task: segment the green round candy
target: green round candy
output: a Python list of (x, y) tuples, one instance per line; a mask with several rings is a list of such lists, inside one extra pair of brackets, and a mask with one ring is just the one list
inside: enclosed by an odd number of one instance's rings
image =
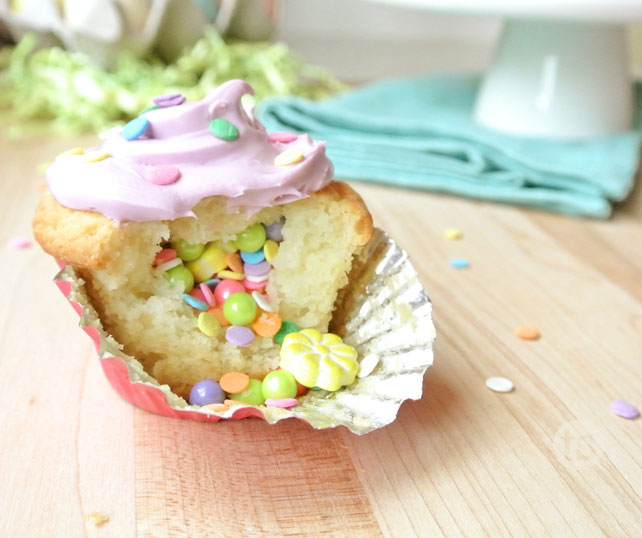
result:
[(176, 251), (179, 258), (186, 262), (190, 262), (199, 258), (205, 249), (205, 245), (201, 243), (190, 243), (184, 240), (180, 239), (171, 243), (172, 248)]
[(297, 386), (295, 378), (291, 373), (285, 370), (275, 370), (266, 375), (262, 383), (262, 394), (265, 399), (271, 398), (276, 399), (291, 398), (295, 398), (297, 393)]
[(182, 286), (182, 293), (189, 293), (194, 286), (194, 279), (192, 274), (186, 267), (181, 265), (168, 270), (165, 275), (172, 287)]
[(223, 308), (223, 316), (233, 325), (239, 325), (243, 326), (252, 323), (256, 317), (257, 307), (255, 300), (251, 295), (243, 292), (238, 292), (230, 295), (225, 301)]
[(265, 399), (262, 392), (262, 382), (257, 379), (250, 379), (248, 387), (240, 393), (228, 395), (230, 399), (244, 403), (257, 406), (264, 404)]
[(225, 140), (230, 141), (236, 140), (239, 136), (238, 130), (233, 124), (226, 120), (221, 118), (217, 118), (212, 120), (209, 126), (209, 129), (212, 134), (217, 137)]
[(282, 346), (284, 338), (289, 334), (294, 332), (298, 332), (300, 329), (294, 322), (288, 321), (283, 321), (281, 327), (278, 332), (274, 336), (274, 340), (278, 345)]
[(237, 235), (235, 242), (236, 247), (240, 250), (248, 252), (254, 252), (263, 246), (266, 240), (266, 233), (265, 229), (261, 223), (257, 223), (250, 226)]

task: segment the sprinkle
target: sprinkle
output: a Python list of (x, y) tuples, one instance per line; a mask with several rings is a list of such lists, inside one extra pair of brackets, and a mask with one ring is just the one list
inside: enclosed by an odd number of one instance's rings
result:
[(266, 282), (266, 280), (265, 280), (258, 282), (253, 282), (246, 279), (245, 279), (241, 282), (244, 287), (248, 290), (252, 290), (261, 291), (265, 288)]
[(242, 326), (230, 326), (226, 332), (226, 340), (230, 343), (237, 346), (241, 347), (245, 347), (249, 345), (253, 342), (254, 338), (254, 334), (252, 330), (246, 327)]
[(271, 263), (275, 257), (278, 252), (279, 248), (279, 244), (274, 240), (268, 239), (265, 244), (263, 248), (265, 260)]
[(289, 408), (294, 407), (298, 405), (298, 400), (295, 398), (281, 398), (279, 399), (269, 398), (265, 400), (265, 405), (268, 406), (282, 408)]
[(282, 217), (280, 220), (273, 223), (265, 227), (266, 233), (267, 238), (277, 242), (283, 241), (282, 229), (286, 220)]
[(217, 137), (224, 140), (231, 141), (238, 139), (239, 135), (238, 130), (233, 124), (226, 120), (221, 118), (217, 118), (212, 120), (209, 126), (210, 133)]
[(257, 250), (252, 252), (240, 251), (240, 256), (243, 261), (250, 264), (257, 264), (265, 260), (264, 247), (262, 247)]
[(157, 253), (153, 262), (153, 265), (156, 266), (160, 265), (168, 261), (175, 259), (177, 256), (176, 250), (169, 248), (166, 249), (163, 249)]
[(515, 329), (515, 335), (520, 338), (524, 340), (536, 340), (540, 338), (540, 333), (537, 328), (530, 326), (520, 326)]
[(294, 133), (285, 131), (279, 131), (268, 134), (268, 140), (271, 142), (275, 142), (288, 143), (293, 141), (297, 139), (298, 135)]
[(201, 412), (202, 411), (209, 412), (209, 411), (218, 413), (227, 411), (229, 408), (226, 404), (222, 403), (211, 403), (213, 404), (208, 404), (200, 407)]
[(379, 355), (373, 353), (364, 357), (360, 362), (360, 368), (357, 374), (359, 378), (363, 378), (371, 374), (380, 361)]
[(199, 309), (197, 310), (207, 311), (208, 307), (206, 303), (188, 294), (183, 294), (183, 298), (185, 302), (194, 308)]
[(221, 279), (215, 278), (211, 279), (209, 279), (204, 282), (204, 284), (206, 284), (211, 289), (215, 288), (217, 284), (221, 282)]
[(496, 392), (506, 393), (511, 392), (514, 388), (513, 382), (506, 378), (502, 377), (491, 377), (486, 379), (485, 383), (488, 388)]
[(244, 263), (244, 271), (245, 275), (261, 276), (270, 272), (271, 266), (268, 261), (263, 261), (257, 264)]
[(237, 372), (230, 372), (225, 374), (220, 378), (219, 383), (221, 387), (226, 393), (233, 394), (237, 394), (242, 392), (248, 388), (250, 380), (249, 376), (243, 373)]
[(444, 235), (446, 239), (453, 240), (457, 240), (461, 238), (463, 234), (462, 233), (459, 229), (455, 228), (448, 228), (444, 231)]
[(265, 296), (261, 295), (258, 291), (252, 291), (251, 295), (254, 299), (260, 309), (266, 312), (274, 312), (274, 308), (270, 304)]
[(211, 313), (207, 312), (201, 312), (199, 315), (197, 324), (200, 331), (207, 336), (212, 337), (216, 336), (220, 330), (221, 326), (220, 322)]
[(85, 163), (93, 163), (101, 161), (109, 157), (111, 153), (107, 152), (94, 151), (86, 154), (82, 154), (80, 158), (80, 162)]
[(638, 409), (633, 405), (623, 400), (613, 400), (610, 405), (611, 411), (616, 415), (623, 418), (630, 419), (634, 419), (638, 417), (640, 413)]
[(217, 272), (217, 276), (222, 279), (242, 280), (245, 278), (244, 277), (243, 273), (239, 273), (234, 271), (225, 270)]
[(292, 333), (297, 332), (301, 329), (293, 322), (289, 321), (283, 321), (280, 329), (274, 337), (275, 342), (281, 346), (286, 335)]
[(214, 307), (216, 308), (212, 308), (208, 309), (208, 313), (215, 317), (218, 321), (222, 327), (228, 326), (232, 325), (230, 323), (225, 317), (223, 313), (222, 307)]
[(236, 400), (226, 399), (225, 401), (224, 399), (224, 404), (230, 407), (234, 406), (243, 405), (243, 402), (238, 401)]
[(89, 523), (96, 527), (100, 527), (109, 521), (109, 516), (99, 512), (93, 512), (85, 515), (85, 520)]
[(61, 158), (78, 155), (80, 155), (84, 154), (84, 149), (81, 147), (74, 147), (59, 154), (56, 158), (56, 159)]
[(240, 256), (238, 252), (234, 252), (226, 255), (225, 262), (228, 268), (232, 271), (236, 273), (243, 273), (243, 264)]
[(180, 258), (175, 258), (173, 259), (168, 261), (162, 264), (157, 266), (157, 270), (162, 271), (168, 271), (173, 268), (184, 264)]
[(168, 107), (177, 106), (183, 103), (187, 99), (179, 93), (174, 93), (172, 94), (168, 94), (157, 96), (152, 98), (152, 102), (159, 107)]
[(141, 115), (146, 113), (152, 110), (158, 109), (160, 107), (156, 105), (151, 105), (142, 110), (139, 114)]
[(28, 238), (20, 236), (16, 236), (9, 239), (7, 243), (7, 247), (13, 250), (20, 250), (25, 249), (30, 247), (32, 243)]
[(249, 282), (256, 283), (261, 283), (265, 284), (269, 275), (267, 272), (266, 274), (262, 275), (245, 275), (245, 280)]
[(129, 141), (135, 140), (140, 137), (149, 129), (150, 123), (148, 119), (144, 117), (140, 116), (126, 123), (122, 129), (121, 133), (124, 138)]
[(469, 267), (470, 265), (469, 261), (465, 259), (461, 258), (454, 258), (450, 260), (450, 264), (453, 268), (460, 269), (464, 269)]
[(263, 312), (252, 322), (251, 326), (255, 333), (260, 336), (267, 337), (273, 337), (281, 328), (282, 321), (279, 315), (275, 312)]
[(199, 286), (199, 287), (205, 299), (205, 300), (209, 307), (214, 307), (215, 305), (215, 299), (213, 295), (211, 290), (207, 284), (203, 283), (202, 282)]
[(294, 164), (303, 160), (304, 158), (303, 154), (298, 150), (294, 148), (289, 148), (284, 151), (275, 157), (274, 162), (275, 166), (285, 166), (289, 165)]
[(149, 166), (144, 169), (143, 176), (144, 180), (151, 184), (160, 185), (169, 185), (174, 183), (180, 179), (181, 173), (179, 169), (173, 166), (167, 165), (161, 165), (157, 166)]

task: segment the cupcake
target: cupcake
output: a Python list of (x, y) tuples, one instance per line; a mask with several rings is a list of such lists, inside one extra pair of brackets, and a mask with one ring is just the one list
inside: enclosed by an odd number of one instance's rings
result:
[(39, 201), (33, 223), (35, 238), (63, 267), (55, 281), (81, 316), (80, 326), (93, 338), (105, 373), (118, 392), (134, 404), (163, 415), (200, 420), (257, 416), (271, 423), (290, 417), (301, 418), (318, 429), (342, 424), (360, 434), (392, 422), (402, 401), (421, 396), (423, 372), (432, 362), (433, 328), (430, 302), (406, 254), (380, 230), (373, 230), (371, 215), (359, 195), (346, 184), (331, 180), (333, 170), (322, 142), (312, 141), (309, 136), (283, 132), (268, 134), (241, 101), (253, 89), (243, 81), (232, 79), (202, 101), (188, 102), (177, 93), (154, 98), (154, 105), (128, 124), (105, 133), (100, 148), (74, 148), (58, 156), (47, 172), (48, 193)]

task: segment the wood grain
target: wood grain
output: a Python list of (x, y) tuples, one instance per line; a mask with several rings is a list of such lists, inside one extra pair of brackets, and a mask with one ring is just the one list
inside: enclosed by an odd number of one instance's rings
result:
[[(15, 252), (3, 247), (10, 236), (30, 233), (30, 217), (37, 198), (35, 165), (70, 147), (90, 141), (36, 137), (18, 142), (0, 142), (1, 180), (0, 185), (3, 300), (1, 304), (0, 421), (3, 438), (0, 451), (0, 536), (366, 536), (638, 536), (642, 504), (642, 420), (626, 421), (610, 414), (608, 402), (617, 397), (642, 406), (642, 196), (640, 187), (609, 221), (582, 220), (530, 210), (382, 187), (355, 185), (372, 209), (376, 222), (408, 250), (433, 301), (438, 333), (435, 364), (426, 375), (422, 400), (403, 404), (395, 424), (360, 438), (342, 429), (318, 432), (294, 420), (271, 427), (252, 419), (235, 423), (202, 424), (153, 416), (122, 401), (106, 383), (88, 337), (76, 328), (77, 318), (51, 282), (56, 265), (36, 247)], [(485, 377), (502, 374), (515, 382), (515, 392), (497, 395), (484, 386)], [(540, 328), (542, 339), (530, 343), (514, 337), (514, 328), (525, 323)], [(84, 520), (89, 512), (104, 512), (110, 520), (98, 529)], [(469, 270), (452, 270), (447, 261), (456, 255), (472, 262)], [(442, 232), (453, 225), (465, 233), (460, 241), (446, 241)]]

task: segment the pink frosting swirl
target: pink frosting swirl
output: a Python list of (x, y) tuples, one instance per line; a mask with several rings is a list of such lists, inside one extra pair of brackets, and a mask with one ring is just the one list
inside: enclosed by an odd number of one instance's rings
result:
[[(118, 222), (131, 221), (168, 220), (194, 215), (192, 209), (201, 199), (212, 196), (226, 196), (231, 209), (243, 208), (246, 212), (255, 212), (261, 208), (299, 200), (322, 188), (331, 181), (333, 166), (326, 156), (324, 142), (313, 142), (307, 134), (287, 143), (269, 141), (264, 127), (241, 107), (241, 96), (254, 93), (252, 87), (242, 80), (232, 80), (225, 83), (203, 100), (171, 107), (154, 109), (143, 114), (150, 122), (144, 135), (136, 140), (125, 140), (120, 129), (108, 132), (103, 145), (92, 150), (108, 152), (110, 156), (97, 162), (83, 162), (83, 155), (59, 157), (48, 169), (47, 182), (51, 193), (61, 205), (72, 209), (96, 211)], [(170, 165), (180, 169), (181, 179), (169, 185), (159, 185), (148, 182), (150, 167)], [(239, 137), (235, 140), (224, 140), (213, 135), (208, 128), (214, 118), (225, 119), (237, 128)], [(276, 166), (273, 159), (287, 148), (301, 152), (303, 160), (286, 166)]]

